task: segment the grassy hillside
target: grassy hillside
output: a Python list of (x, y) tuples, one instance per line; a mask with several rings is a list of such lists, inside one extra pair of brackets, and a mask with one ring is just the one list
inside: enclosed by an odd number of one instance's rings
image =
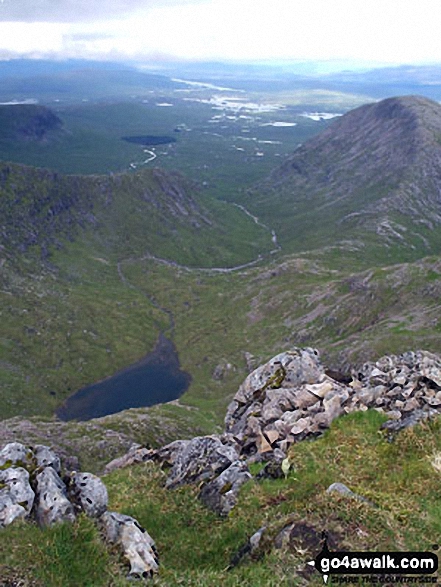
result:
[[(63, 176), (52, 172), (4, 164), (1, 171), (2, 258), (2, 336), (0, 348), (0, 375), (4, 392), (3, 416), (52, 414), (69, 394), (138, 360), (152, 349), (160, 330), (173, 337), (183, 367), (194, 379), (182, 402), (195, 409), (183, 415), (182, 429), (214, 429), (221, 422), (226, 405), (246, 372), (246, 352), (260, 360), (290, 346), (305, 344), (321, 348), (327, 362), (336, 368), (389, 352), (400, 352), (415, 346), (439, 351), (437, 300), (441, 272), (437, 258), (413, 261), (427, 253), (427, 245), (408, 230), (404, 244), (365, 230), (340, 248), (333, 246), (332, 232), (342, 235), (336, 218), (304, 201), (310, 224), (305, 220), (299, 233), (292, 229), (293, 242), (305, 233), (301, 247), (326, 244), (324, 248), (299, 256), (268, 255), (273, 245), (270, 232), (238, 208), (200, 195), (197, 186), (177, 174), (153, 169), (136, 173), (105, 176)], [(432, 143), (437, 121), (432, 104), (413, 99), (383, 103), (389, 142), (381, 143), (381, 149), (389, 150), (408, 128), (389, 116), (396, 105), (401, 116), (426, 139), (424, 154), (407, 144), (391, 169), (398, 169), (406, 155), (420, 160), (428, 171), (437, 155)], [(337, 123), (343, 134), (330, 129), (311, 143), (318, 152), (329, 150), (327, 136), (337, 143), (352, 144), (351, 129), (362, 113), (376, 138), (383, 136), (384, 125), (379, 122), (378, 105), (360, 108)], [(349, 177), (337, 168), (338, 185), (346, 185), (345, 198), (353, 208), (367, 204), (351, 196)], [(306, 160), (316, 151), (306, 146), (284, 167), (289, 185), (296, 156)], [(271, 213), (288, 226), (291, 216), (280, 212), (284, 207), (275, 206)], [(230, 271), (224, 269), (259, 259), (257, 266)], [(302, 168), (314, 177), (324, 173), (310, 165)], [(435, 243), (439, 232), (421, 224)], [(281, 178), (279, 198), (284, 199), (285, 180)], [(337, 200), (331, 208), (341, 214), (343, 205)], [(384, 211), (393, 219), (399, 213), (388, 208)], [(408, 255), (411, 264), (395, 263)], [(396, 205), (396, 194), (391, 194), (391, 209)], [(371, 170), (369, 157), (360, 155)], [(428, 195), (433, 208), (437, 200)]]
[(143, 170), (135, 174), (124, 174), (105, 176), (65, 176), (45, 170), (4, 163), (0, 167), (0, 215), (2, 222), (0, 241), (8, 258), (16, 264), (19, 254), (26, 253), (44, 259), (54, 250), (73, 240), (89, 241), (94, 248), (118, 259), (146, 253), (163, 256), (177, 262), (199, 265), (214, 265), (222, 261), (226, 264), (250, 261), (266, 246), (271, 247), (269, 235), (238, 209), (219, 203), (212, 204), (199, 195), (199, 187), (177, 173), (169, 173), (156, 169)]
[[(137, 174), (108, 176), (61, 176), (48, 171), (7, 164), (2, 164), (0, 194), (2, 265), (0, 295), (2, 299), (2, 328), (0, 345), (1, 377), (3, 395), (2, 415), (49, 413), (68, 395), (83, 385), (96, 381), (139, 359), (152, 349), (159, 332), (169, 328), (169, 317), (149, 293), (137, 289), (126, 279), (125, 272), (135, 259), (161, 254), (171, 263), (208, 266), (219, 264), (230, 266), (249, 262), (272, 247), (270, 233), (236, 207), (201, 197), (195, 185), (178, 175), (156, 170), (144, 170)], [(174, 287), (174, 277), (166, 287)]]
[[(85, 242), (72, 245), (50, 258), (54, 268), (29, 279), (9, 273), (9, 281), (2, 287), (2, 375), (4, 416), (41, 414), (50, 415), (68, 395), (85, 385), (96, 381), (139, 359), (153, 348), (158, 332), (163, 329), (175, 341), (182, 368), (192, 375), (192, 384), (179, 402), (193, 409), (157, 408), (174, 411), (181, 431), (190, 434), (195, 427), (208, 433), (222, 422), (227, 404), (247, 372), (246, 353), (251, 353), (259, 362), (291, 346), (304, 345), (318, 347), (326, 363), (335, 368), (357, 364), (386, 353), (398, 353), (414, 347), (440, 352), (438, 305), (441, 282), (441, 265), (438, 258), (427, 258), (418, 262), (356, 272), (331, 269), (317, 260), (295, 257), (227, 273), (168, 265), (150, 258), (127, 258), (120, 261)], [(147, 433), (149, 441), (154, 442), (157, 429), (151, 434), (147, 418), (136, 439)], [(164, 440), (173, 440), (172, 432), (163, 436)], [(170, 311), (175, 320), (170, 331)], [(216, 367), (221, 377), (214, 378)]]
[(441, 130), (441, 106), (423, 97), (400, 97), (362, 106), (334, 121), (329, 128), (303, 145), (259, 187), (250, 192), (245, 204), (275, 229), (285, 250), (295, 252), (341, 245), (349, 257), (355, 248), (358, 257), (366, 266), (417, 259), (424, 255), (438, 253), (440, 249), (438, 225), (441, 217), (439, 195), (441, 149), (439, 141)]
[[(82, 468), (101, 472), (106, 461), (126, 451), (133, 441), (154, 447), (175, 439), (223, 430), (225, 408), (250, 369), (289, 346), (317, 346), (326, 366), (344, 370), (382, 355), (422, 348), (441, 353), (439, 299), (441, 293), (441, 259), (427, 252), (438, 252), (437, 230), (421, 222), (438, 207), (431, 187), (436, 154), (432, 128), (419, 161), (432, 180), (422, 181), (408, 163), (407, 181), (418, 180), (416, 192), (390, 192), (391, 183), (371, 184), (363, 200), (363, 188), (355, 182), (349, 166), (341, 169), (327, 140), (317, 139), (317, 151), (328, 149), (330, 168), (315, 168), (316, 155), (303, 148), (280, 172), (278, 184), (254, 202), (270, 229), (255, 221), (239, 207), (208, 198), (195, 184), (176, 173), (153, 169), (131, 174), (64, 176), (49, 171), (2, 163), (0, 168), (0, 384), (2, 393), (0, 444), (13, 440), (57, 446), (63, 455), (78, 454)], [(291, 469), (288, 479), (253, 481), (244, 485), (237, 508), (225, 520), (218, 519), (198, 502), (195, 488), (164, 491), (165, 472), (150, 463), (115, 472), (105, 477), (113, 509), (135, 516), (155, 538), (163, 565), (160, 577), (151, 584), (172, 586), (322, 585), (322, 578), (305, 569), (305, 563), (316, 555), (321, 534), (326, 529), (339, 550), (430, 550), (440, 535), (440, 420), (403, 431), (394, 439), (380, 431), (383, 417), (376, 412), (357, 413), (334, 422), (331, 430), (314, 442), (299, 443), (290, 450)], [(97, 529), (81, 516), (73, 526), (59, 526), (43, 532), (31, 525), (14, 524), (1, 533), (0, 584), (34, 586), (129, 585), (117, 552), (104, 548)], [(133, 410), (84, 423), (55, 421), (52, 413), (78, 389), (112, 374), (151, 352), (160, 331), (174, 340), (183, 369), (193, 375), (190, 389), (178, 401), (150, 409)], [(236, 556), (250, 535), (265, 525), (268, 530), (252, 560)], [(332, 482), (346, 483), (353, 491), (367, 498), (371, 504), (325, 493)], [(369, 206), (375, 204), (390, 223), (385, 234), (371, 229)], [(299, 185), (292, 172), (308, 177), (302, 185), (305, 191), (311, 176), (321, 187), (311, 197), (291, 191)], [(360, 212), (361, 224), (344, 233), (340, 219)], [(328, 202), (325, 184), (334, 178), (343, 198)], [(292, 526), (297, 539), (276, 548), (282, 530)], [(271, 228), (277, 224), (284, 249), (273, 252)], [(398, 133), (404, 152), (410, 145), (396, 128), (389, 128), (390, 151)], [(420, 215), (422, 199), (408, 215), (414, 194), (423, 193), (429, 206)], [(369, 154), (359, 154), (373, 178), (377, 172)], [(402, 240), (391, 233), (399, 223)], [(303, 164), (295, 171), (297, 155)]]
[[(179, 585), (202, 587), (215, 585), (271, 587), (324, 584), (321, 576), (305, 564), (319, 553), (321, 533), (327, 530), (335, 550), (383, 551), (430, 551), (441, 535), (440, 516), (440, 474), (438, 462), (441, 451), (440, 420), (401, 432), (392, 443), (379, 429), (384, 417), (374, 411), (349, 415), (337, 420), (321, 439), (294, 445), (290, 454), (292, 467), (287, 479), (250, 481), (242, 488), (238, 504), (227, 519), (220, 519), (206, 509), (196, 497), (197, 488), (164, 489), (165, 472), (150, 463), (115, 472), (103, 478), (111, 496), (109, 507), (136, 517), (157, 542), (161, 564), (160, 575), (152, 581), (152, 585), (172, 587)], [(133, 584), (125, 578), (124, 562), (116, 552), (106, 549), (91, 521), (81, 516), (74, 525), (62, 525), (43, 531), (30, 524), (14, 524), (2, 531), (1, 572), (5, 586), (19, 580), (21, 585), (39, 587), (120, 586)], [(237, 555), (250, 536), (263, 526), (267, 526), (262, 541), (253, 556), (241, 559)], [(332, 482), (342, 482), (372, 503), (364, 503), (345, 496), (325, 493)], [(287, 527), (293, 528), (292, 539), (280, 546), (280, 532)], [(254, 474), (260, 469), (261, 465), (255, 465)]]

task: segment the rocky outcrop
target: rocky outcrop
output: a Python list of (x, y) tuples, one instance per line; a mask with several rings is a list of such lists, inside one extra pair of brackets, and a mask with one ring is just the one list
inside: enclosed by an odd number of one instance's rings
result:
[(199, 496), (202, 502), (210, 509), (223, 516), (227, 516), (236, 504), (240, 487), (252, 478), (245, 461), (238, 460), (233, 463), (219, 475), (204, 485), (201, 490)]
[(29, 480), (29, 472), (21, 467), (11, 467), (0, 472), (0, 485), (4, 487), (2, 490), (9, 494), (9, 497), (18, 504), (25, 509), (26, 514), (30, 514), (34, 503), (35, 494), (30, 485)]
[(108, 500), (107, 490), (100, 478), (90, 473), (84, 473), (72, 472), (69, 481), (69, 495), (70, 499), (75, 505), (79, 511), (84, 511), (89, 517), (96, 518), (100, 517), (107, 510)]
[(108, 499), (107, 490), (100, 478), (92, 474), (73, 471), (64, 471), (63, 479), (59, 457), (48, 447), (40, 444), (32, 449), (18, 443), (9, 443), (0, 450), (0, 528), (10, 525), (18, 518), (27, 519), (34, 518), (40, 527), (48, 527), (60, 522), (74, 522), (77, 514), (82, 512), (98, 521), (110, 543), (118, 545), (130, 563), (129, 575), (135, 577), (149, 577), (158, 572), (158, 557), (153, 540), (134, 518), (113, 512), (107, 512)]
[(59, 475), (61, 471), (61, 462), (59, 456), (55, 454), (55, 452), (44, 445), (35, 445), (32, 449), (36, 463), (37, 467), (50, 467), (54, 469)]
[[(194, 483), (202, 486), (198, 496), (206, 506), (222, 516), (226, 516), (236, 504), (240, 487), (252, 477), (245, 462), (238, 459), (239, 455), (234, 447), (225, 443), (219, 437), (214, 436), (197, 437), (187, 442), (183, 441), (178, 445), (172, 442), (173, 465), (169, 473), (165, 486), (171, 490), (181, 485)], [(167, 446), (151, 457), (158, 459), (158, 453), (162, 452), (164, 459), (171, 454)]]
[(176, 456), (175, 461), (166, 482), (166, 488), (174, 488), (180, 485), (191, 483), (198, 483), (202, 481), (206, 481), (218, 475), (238, 459), (238, 455), (236, 451), (233, 447), (224, 445), (217, 436), (207, 436), (205, 437), (197, 437), (182, 446)]
[(254, 462), (265, 461), (265, 465), (256, 476), (257, 480), (265, 478), (281, 478), (289, 471), (288, 449), (293, 443), (319, 435), (339, 416), (358, 410), (374, 409), (385, 414), (389, 418), (384, 427), (392, 433), (441, 412), (441, 357), (425, 351), (408, 352), (398, 356), (386, 356), (373, 363), (365, 363), (359, 370), (346, 374), (327, 369), (322, 365), (318, 350), (310, 348), (294, 348), (274, 357), (248, 375), (228, 407), (223, 434), (176, 441), (156, 450), (135, 446), (125, 455), (107, 464), (106, 471), (150, 460), (170, 469), (165, 484), (169, 490), (188, 483), (199, 486), (199, 497), (207, 507), (226, 517), (236, 504), (240, 487), (252, 478), (248, 466)]
[(248, 469), (247, 463), (239, 458), (239, 454), (229, 435), (218, 436), (212, 435), (192, 438), (191, 440), (178, 440), (156, 450), (134, 446), (131, 451), (122, 457), (115, 459), (106, 466), (106, 472), (119, 468), (123, 468), (132, 464), (149, 461), (154, 462), (169, 470), (165, 485), (169, 489), (174, 489), (182, 485), (195, 484), (200, 488), (199, 497), (206, 506), (222, 516), (227, 516), (236, 504), (240, 487), (252, 477)]
[(24, 465), (31, 462), (34, 455), (31, 451), (20, 443), (16, 442), (12, 442), (5, 445), (0, 451), (0, 467), (3, 469), (8, 466), (15, 465), (19, 466)]
[(15, 498), (8, 489), (0, 489), (0, 527), (4, 527), (9, 525), (14, 522), (17, 518), (22, 518), (26, 517), (27, 513), (25, 508), (16, 502)]
[(256, 454), (268, 461), (275, 450), (286, 451), (292, 443), (321, 434), (335, 418), (350, 412), (372, 408), (384, 413), (390, 420), (384, 427), (395, 431), (413, 424), (422, 419), (441, 412), (441, 358), (427, 351), (408, 352), (398, 356), (386, 356), (373, 363), (367, 363), (359, 370), (352, 372), (349, 384), (347, 378), (338, 377), (339, 381), (325, 373), (333, 373), (324, 369), (317, 350), (296, 348), (278, 355), (251, 373), (242, 384), (228, 408), (225, 422), (227, 431), (233, 438), (243, 458), (249, 458)]
[(114, 470), (124, 468), (131, 465), (149, 461), (157, 463), (164, 467), (172, 467), (174, 464), (178, 455), (188, 444), (190, 440), (176, 440), (158, 449), (149, 449), (138, 444), (134, 444), (127, 453), (114, 459), (107, 464), (104, 469), (105, 474), (109, 473)]

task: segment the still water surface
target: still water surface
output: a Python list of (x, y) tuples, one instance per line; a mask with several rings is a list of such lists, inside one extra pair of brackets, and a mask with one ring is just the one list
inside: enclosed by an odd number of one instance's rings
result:
[(140, 361), (120, 371), (114, 375), (102, 381), (79, 390), (74, 395), (70, 396), (57, 412), (57, 416), (63, 420), (87, 420), (115, 413), (130, 408), (145, 407), (174, 400), (181, 396), (189, 387), (191, 377), (188, 373), (181, 371), (178, 358), (174, 344), (163, 335), (160, 335), (155, 350)]

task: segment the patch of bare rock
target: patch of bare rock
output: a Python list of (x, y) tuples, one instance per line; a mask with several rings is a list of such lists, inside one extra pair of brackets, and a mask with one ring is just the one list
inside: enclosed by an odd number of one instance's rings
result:
[(108, 499), (107, 490), (100, 478), (90, 473), (71, 471), (62, 471), (59, 458), (48, 446), (38, 445), (31, 448), (19, 443), (9, 443), (0, 450), (0, 528), (7, 526), (18, 519), (34, 519), (41, 528), (48, 527), (60, 522), (74, 522), (77, 515), (82, 512), (96, 521), (109, 543), (119, 546), (130, 565), (129, 575), (135, 577), (146, 577), (158, 572), (158, 559), (154, 541), (135, 519), (115, 512), (107, 511)]

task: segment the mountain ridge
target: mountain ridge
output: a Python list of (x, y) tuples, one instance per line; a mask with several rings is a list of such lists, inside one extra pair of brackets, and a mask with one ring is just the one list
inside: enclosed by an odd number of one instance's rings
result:
[(138, 205), (150, 210), (151, 217), (155, 209), (162, 212), (165, 222), (167, 216), (173, 217), (175, 221), (180, 217), (187, 219), (191, 225), (197, 228), (204, 224), (210, 225), (211, 222), (196, 203), (191, 192), (197, 190), (196, 186), (179, 175), (155, 169), (141, 171), (137, 174), (122, 174), (106, 176), (66, 176), (43, 169), (34, 168), (16, 164), (1, 164), (0, 169), (0, 213), (4, 221), (0, 235), (0, 241), (4, 248), (16, 249), (20, 252), (25, 252), (31, 247), (37, 245), (41, 248), (43, 257), (47, 257), (51, 246), (60, 247), (63, 239), (73, 240), (81, 228), (92, 227), (98, 228), (103, 223), (105, 215), (121, 196), (120, 191), (126, 196), (130, 193), (138, 200)]
[[(426, 98), (414, 96), (404, 96), (365, 105), (351, 111), (336, 120), (323, 132), (300, 146), (286, 162), (271, 174), (267, 180), (252, 190), (248, 202), (253, 211), (275, 226), (281, 240), (291, 250), (299, 251), (339, 243), (343, 232), (347, 237), (371, 241), (374, 232), (380, 246), (399, 245), (406, 249), (423, 248), (427, 255), (440, 249), (438, 240), (432, 229), (441, 222), (441, 105)], [(283, 219), (277, 218), (274, 211), (284, 209)], [(315, 235), (313, 226), (320, 226), (320, 233)]]
[[(67, 242), (88, 239), (93, 247), (104, 248), (107, 253), (122, 259), (147, 253), (155, 255), (162, 253), (172, 261), (203, 265), (218, 262), (229, 249), (234, 260), (234, 247), (228, 241), (238, 238), (245, 255), (257, 256), (257, 250), (253, 235), (265, 232), (239, 210), (229, 204), (215, 204), (224, 209), (225, 219), (220, 215), (216, 216), (197, 184), (179, 173), (155, 168), (142, 169), (135, 172), (104, 175), (65, 175), (45, 169), (36, 168), (13, 163), (0, 163), (0, 243), (7, 258), (16, 262), (20, 255), (37, 253), (43, 260), (49, 258), (52, 251), (62, 248)], [(235, 221), (231, 224), (245, 224), (248, 228), (234, 238), (227, 223), (232, 216)], [(199, 246), (199, 242), (205, 242), (206, 251)], [(264, 238), (270, 246), (270, 236)]]

